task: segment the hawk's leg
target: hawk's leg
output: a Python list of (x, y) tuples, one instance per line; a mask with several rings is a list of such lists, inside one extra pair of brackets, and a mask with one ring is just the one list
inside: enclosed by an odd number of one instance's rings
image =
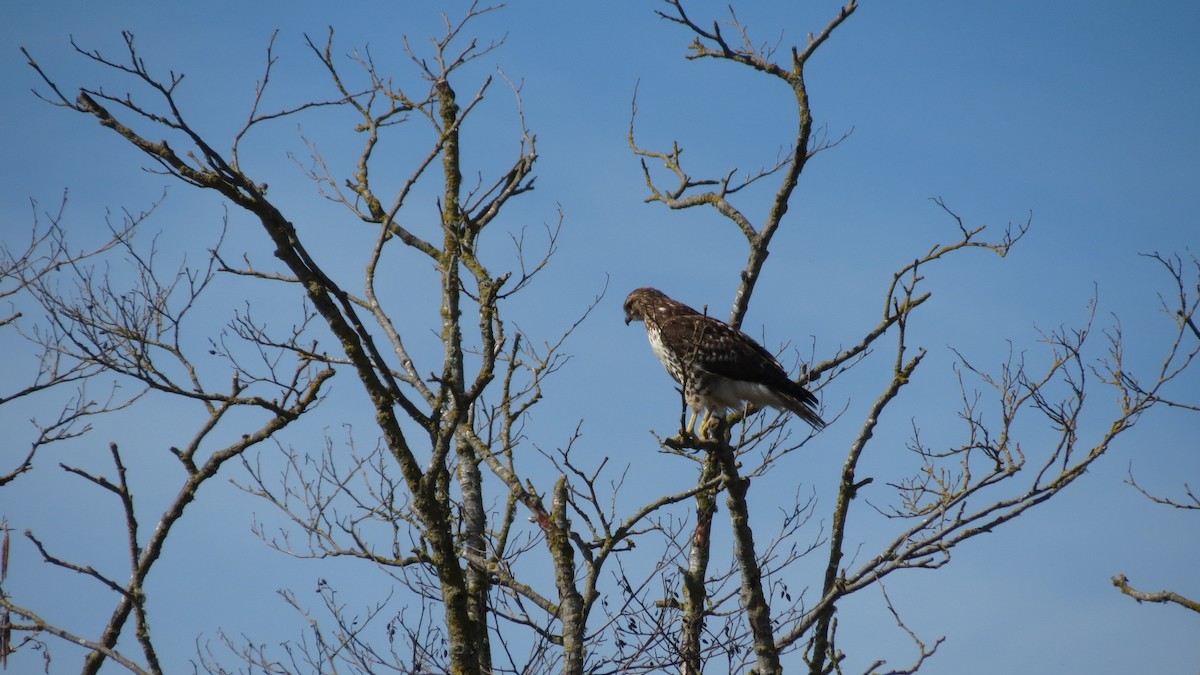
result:
[(686, 435), (695, 436), (700, 439), (714, 439), (713, 431), (720, 428), (724, 421), (722, 417), (718, 415), (713, 415), (711, 410), (706, 409), (703, 417), (700, 422), (699, 435), (697, 436), (695, 428), (699, 413), (694, 410), (684, 431)]
[(723, 416), (717, 415), (713, 415), (711, 411), (707, 411), (704, 420), (701, 425), (700, 432), (701, 438), (712, 439), (717, 439), (715, 433), (720, 429), (724, 422)]

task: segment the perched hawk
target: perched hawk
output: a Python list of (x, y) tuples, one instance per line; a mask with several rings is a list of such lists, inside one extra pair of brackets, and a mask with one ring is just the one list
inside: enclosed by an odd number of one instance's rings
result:
[(817, 397), (790, 379), (773, 355), (744, 333), (714, 318), (704, 315), (652, 288), (641, 288), (631, 292), (624, 304), (626, 325), (635, 320), (644, 321), (652, 348), (671, 376), (682, 385), (686, 404), (694, 411), (686, 431), (693, 434), (698, 413), (705, 412), (700, 434), (706, 434), (713, 415), (720, 415), (732, 408), (741, 408), (746, 402), (762, 408), (768, 406), (793, 412), (814, 428), (821, 429), (826, 424), (815, 411)]

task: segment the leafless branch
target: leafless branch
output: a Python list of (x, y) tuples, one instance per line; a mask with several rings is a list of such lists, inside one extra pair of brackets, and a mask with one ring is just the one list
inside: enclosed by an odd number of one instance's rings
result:
[(1135, 589), (1130, 586), (1124, 574), (1112, 577), (1112, 583), (1123, 593), (1133, 598), (1139, 602), (1168, 603), (1175, 603), (1192, 611), (1200, 613), (1200, 602), (1192, 600), (1171, 591), (1163, 591), (1155, 593), (1146, 593)]

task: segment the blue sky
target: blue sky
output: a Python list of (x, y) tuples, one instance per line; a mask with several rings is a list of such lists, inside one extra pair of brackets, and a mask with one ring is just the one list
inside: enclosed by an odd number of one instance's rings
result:
[[(969, 223), (1000, 228), (1032, 217), (1033, 229), (1006, 260), (975, 251), (928, 273), (935, 301), (911, 337), (931, 353), (910, 393), (885, 418), (863, 471), (877, 477), (870, 500), (887, 502), (886, 482), (912, 464), (904, 447), (916, 418), (924, 436), (950, 440), (956, 431), (952, 346), (986, 368), (999, 367), (1011, 349), (1042, 359), (1037, 331), (1081, 324), (1095, 296), (1098, 328), (1120, 317), (1134, 366), (1154, 367), (1168, 324), (1157, 308), (1170, 280), (1139, 252), (1200, 253), (1200, 43), (1200, 5), (1190, 2), (866, 2), (810, 62), (808, 82), (817, 123), (844, 142), (809, 162), (744, 326), (774, 348), (785, 343), (827, 357), (874, 325), (891, 272), (957, 231), (929, 197), (941, 197)], [(687, 479), (672, 458), (658, 455), (648, 430), (672, 431), (678, 402), (638, 327), (624, 327), (619, 306), (629, 289), (649, 285), (722, 316), (731, 301), (745, 250), (739, 234), (713, 214), (648, 205), (640, 168), (625, 143), (634, 88), (638, 88), (638, 142), (659, 149), (678, 139), (695, 176), (754, 169), (772, 161), (794, 123), (786, 90), (727, 64), (684, 60), (690, 34), (653, 16), (654, 4), (517, 2), (471, 25), (481, 39), (506, 41), (464, 73), (460, 95), (499, 69), (521, 85), (527, 123), (538, 139), (537, 190), (515, 204), (505, 226), (537, 238), (564, 213), (558, 255), (515, 314), (523, 330), (549, 335), (566, 327), (607, 282), (609, 293), (568, 344), (572, 357), (530, 419), (530, 433), (547, 449), (566, 442), (581, 417), (586, 451), (634, 466), (626, 489), (631, 505)], [(442, 24), (432, 3), (238, 3), (62, 3), (52, 13), (30, 2), (0, 6), (0, 142), (10, 169), (0, 185), (0, 234), (19, 243), (31, 222), (30, 198), (51, 209), (69, 188), (67, 225), (80, 245), (100, 236), (104, 212), (143, 208), (167, 189), (167, 201), (149, 224), (168, 259), (213, 245), (222, 211), (217, 199), (140, 170), (145, 161), (109, 131), (27, 93), (40, 84), (17, 50), (25, 45), (66, 90), (105, 81), (116, 92), (124, 87), (72, 52), (67, 39), (116, 55), (128, 29), (153, 70), (186, 72), (181, 96), (198, 128), (224, 142), (243, 122), (271, 33), (278, 29), (274, 107), (332, 95), (302, 36), (321, 38), (332, 24), (342, 51), (364, 46), (399, 79), (414, 77), (398, 46), (402, 33), (419, 45)], [(947, 568), (889, 578), (888, 592), (911, 628), (926, 640), (948, 639), (921, 673), (1196, 672), (1198, 618), (1176, 607), (1140, 605), (1114, 591), (1108, 578), (1122, 571), (1140, 588), (1200, 596), (1197, 515), (1154, 506), (1123, 483), (1130, 464), (1148, 487), (1173, 495), (1200, 475), (1196, 417), (1156, 409), (1083, 478), (1057, 499), (957, 551)], [(161, 636), (173, 670), (186, 669), (197, 637), (217, 643), (218, 629), (276, 643), (300, 630), (299, 616), (266, 624), (287, 611), (274, 590), (287, 586), (304, 595), (328, 569), (269, 553), (248, 530), (253, 518), (273, 518), (267, 506), (223, 484), (195, 507), (156, 571)], [(119, 570), (121, 550), (105, 537), (116, 510), (55, 472), (59, 460), (102, 468), (108, 440), (118, 440), (133, 457), (147, 508), (170, 497), (179, 475), (161, 449), (180, 442), (175, 408), (155, 409), (129, 437), (129, 420), (100, 421), (88, 441), (56, 450), (39, 472), (0, 492), (0, 511), (18, 531), (30, 526), (62, 551)], [(306, 157), (301, 137), (320, 138), (328, 159), (346, 161), (359, 147), (333, 114), (319, 112), (281, 123), (248, 146), (246, 165), (320, 242), (328, 265), (359, 264), (357, 223), (316, 197), (287, 152)], [(821, 392), (827, 407), (847, 414), (751, 495), (756, 513), (773, 513), (775, 497), (813, 490), (820, 500), (815, 521), (826, 521), (847, 444), (878, 389), (876, 365)], [(10, 572), (29, 604), (83, 632), (97, 631), (108, 594), (41, 566), (22, 541)], [(911, 645), (885, 612), (877, 592), (866, 591), (843, 607), (841, 633), (851, 672), (880, 657), (899, 667), (911, 659)], [(513, 95), (498, 80), (464, 141), (467, 162), (485, 172), (503, 165), (515, 150)], [(738, 16), (761, 42), (795, 44), (822, 28), (839, 6), (829, 1), (738, 6)], [(352, 423), (360, 445), (374, 442), (345, 381), (311, 433)], [(864, 506), (853, 514), (851, 535), (866, 557), (895, 527)], [(233, 242), (268, 256), (250, 223), (231, 213)], [(18, 433), (37, 407), (0, 408), (0, 425)], [(347, 602), (368, 602), (388, 582), (344, 586)], [(0, 335), (13, 372), (29, 362), (12, 335)], [(820, 586), (816, 563), (797, 567), (793, 588)], [(725, 18), (725, 3), (689, 3), (694, 17)], [(59, 646), (52, 672), (75, 670), (77, 655)], [(1181, 398), (1200, 399), (1194, 372), (1173, 390)], [(1103, 424), (1112, 395), (1097, 389), (1093, 420)], [(290, 438), (295, 447), (311, 448), (316, 439)], [(1031, 428), (1027, 452), (1045, 438)], [(761, 218), (761, 198), (745, 208)], [(427, 196), (413, 217), (433, 208)]]

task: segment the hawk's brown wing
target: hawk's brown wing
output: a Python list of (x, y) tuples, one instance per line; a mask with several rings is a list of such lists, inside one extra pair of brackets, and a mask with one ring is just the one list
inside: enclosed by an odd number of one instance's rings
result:
[(815, 396), (790, 380), (786, 372), (772, 354), (744, 333), (714, 318), (699, 314), (679, 314), (666, 319), (660, 326), (662, 340), (678, 357), (682, 363), (688, 363), (705, 371), (730, 379), (760, 383), (787, 393), (805, 403), (816, 404)]

